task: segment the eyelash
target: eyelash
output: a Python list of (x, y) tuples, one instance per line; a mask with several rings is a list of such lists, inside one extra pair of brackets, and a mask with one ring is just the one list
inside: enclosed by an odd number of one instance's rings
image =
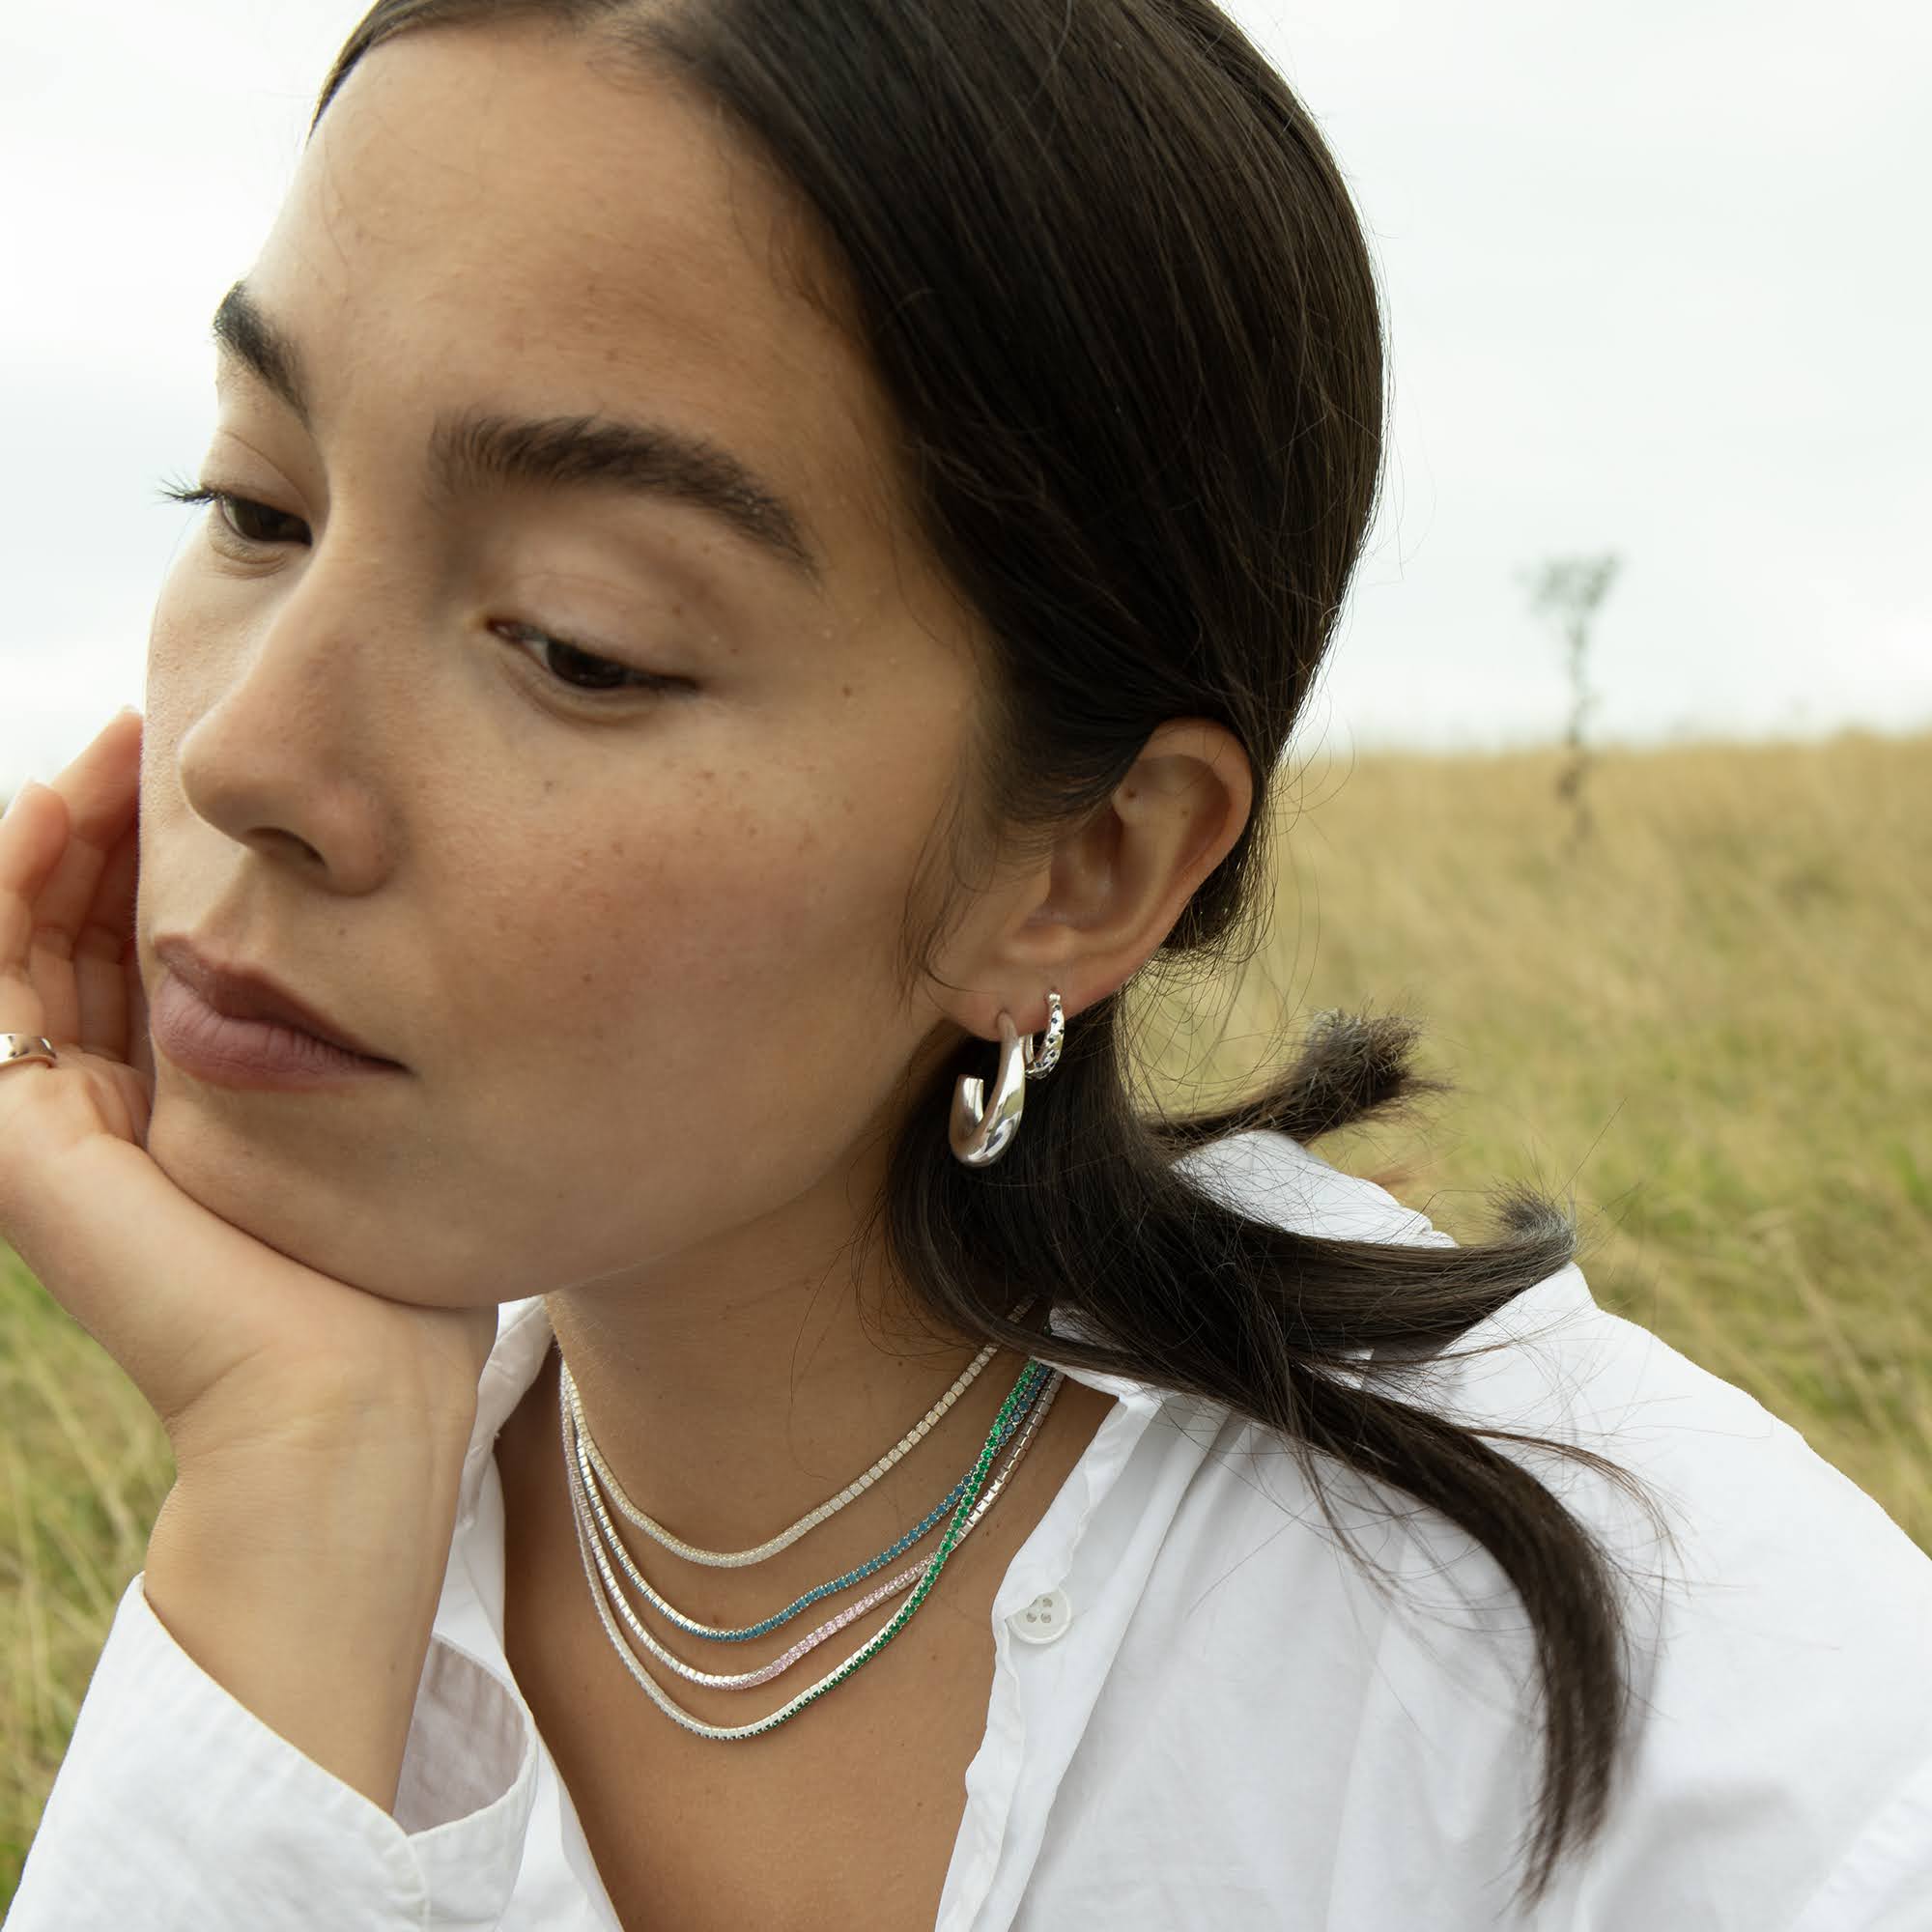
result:
[[(535, 643), (625, 680), (628, 684), (575, 684), (547, 667), (551, 681), (578, 696), (591, 698), (619, 696), (639, 692), (652, 693), (696, 689), (690, 679), (643, 671), (596, 655), (570, 640), (520, 622), (502, 621), (491, 627), (516, 641)], [(215, 505), (231, 536), (244, 545), (265, 547), (292, 539), (249, 535), (236, 524), (237, 512), (260, 511), (267, 517), (299, 525), (300, 520), (233, 492), (171, 481), (160, 485), (160, 496), (183, 505)]]

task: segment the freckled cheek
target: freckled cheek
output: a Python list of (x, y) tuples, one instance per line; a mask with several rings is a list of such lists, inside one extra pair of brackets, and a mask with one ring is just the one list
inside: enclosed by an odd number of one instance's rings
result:
[(890, 962), (905, 883), (893, 852), (853, 837), (847, 806), (837, 793), (822, 796), (813, 817), (733, 815), (652, 842), (630, 831), (564, 868), (586, 883), (555, 902), (544, 950), (560, 991), (582, 1003), (585, 1043), (592, 1051), (608, 1051), (629, 1040), (671, 1061), (703, 1060), (727, 1043), (832, 1008), (867, 1010), (873, 981)]

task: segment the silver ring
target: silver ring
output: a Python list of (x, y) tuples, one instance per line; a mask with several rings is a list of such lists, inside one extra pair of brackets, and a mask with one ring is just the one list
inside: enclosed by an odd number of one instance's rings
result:
[(43, 1037), (15, 1032), (0, 1032), (0, 1070), (11, 1065), (39, 1062), (51, 1065), (57, 1065), (57, 1055), (52, 1043)]

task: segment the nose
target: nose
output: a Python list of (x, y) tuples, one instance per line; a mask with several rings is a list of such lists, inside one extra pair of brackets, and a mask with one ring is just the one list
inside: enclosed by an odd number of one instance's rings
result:
[(196, 814), (239, 842), (343, 893), (368, 892), (388, 867), (390, 841), (377, 779), (383, 744), (401, 742), (384, 727), (370, 685), (380, 668), (372, 639), (358, 631), (355, 611), (369, 608), (345, 582), (330, 582), (320, 555), (309, 562), (300, 581), (227, 652), (198, 649), (184, 662), (181, 674), (194, 682), (199, 665), (209, 665), (203, 708), (176, 742), (176, 767), (183, 795)]

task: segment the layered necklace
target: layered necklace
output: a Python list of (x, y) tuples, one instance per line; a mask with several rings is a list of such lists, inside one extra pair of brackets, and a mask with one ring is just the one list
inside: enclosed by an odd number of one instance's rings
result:
[[(680, 1612), (644, 1577), (617, 1533), (605, 1501), (652, 1541), (691, 1562), (716, 1567), (745, 1567), (778, 1555), (851, 1503), (923, 1439), (987, 1365), (997, 1349), (989, 1343), (923, 1419), (863, 1475), (755, 1549), (726, 1552), (705, 1550), (680, 1540), (630, 1500), (607, 1465), (588, 1431), (568, 1364), (559, 1363), (559, 1406), (564, 1457), (581, 1555), (600, 1621), (623, 1663), (661, 1710), (696, 1735), (718, 1740), (747, 1739), (774, 1729), (853, 1674), (901, 1632), (928, 1596), (948, 1559), (996, 1501), (1049, 1410), (1065, 1376), (1031, 1357), (1019, 1375), (972, 1466), (912, 1530), (860, 1566), (817, 1586), (760, 1622), (739, 1629), (711, 1628)], [(716, 1690), (752, 1690), (777, 1678), (818, 1645), (878, 1605), (908, 1589), (911, 1593), (890, 1620), (833, 1669), (762, 1718), (745, 1724), (722, 1726), (702, 1721), (668, 1695), (619, 1632), (618, 1618), (643, 1651), (677, 1676)], [(689, 1636), (724, 1643), (749, 1641), (779, 1628), (827, 1597), (865, 1580), (923, 1537), (951, 1513), (938, 1548), (837, 1613), (767, 1664), (736, 1675), (705, 1673), (678, 1658), (644, 1627), (618, 1579), (619, 1576), (668, 1624)], [(1005, 1454), (1001, 1472), (989, 1480), (992, 1464)]]

